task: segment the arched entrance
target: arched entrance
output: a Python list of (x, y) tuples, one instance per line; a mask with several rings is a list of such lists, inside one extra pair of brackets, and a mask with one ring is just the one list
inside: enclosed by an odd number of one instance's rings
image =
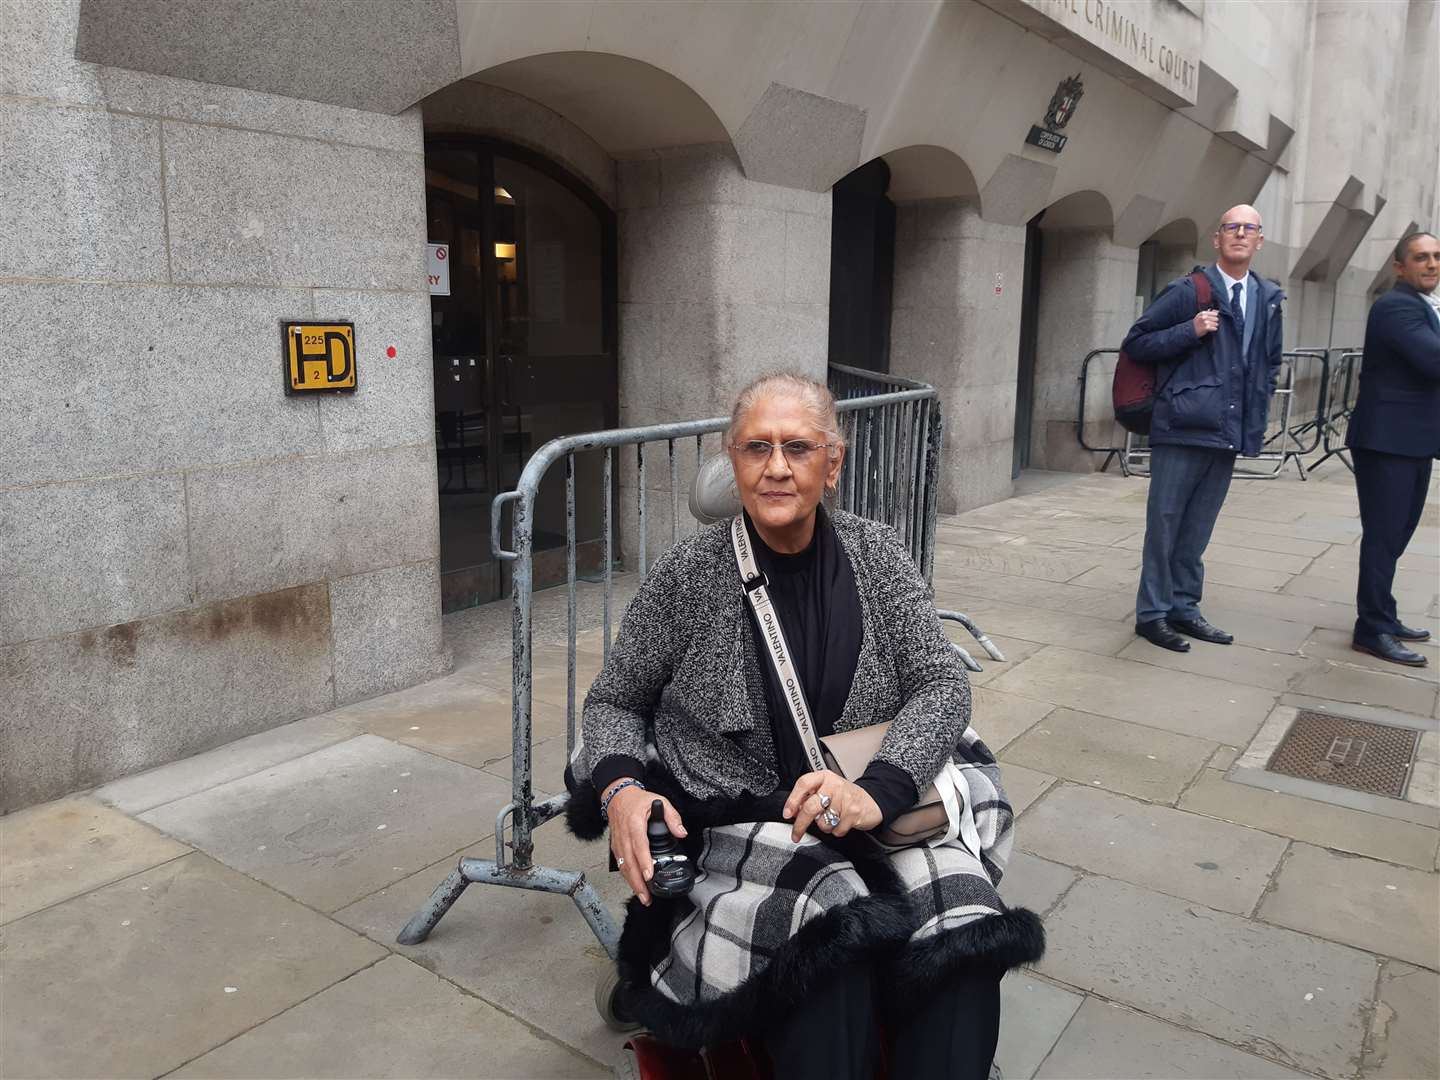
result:
[[(554, 436), (614, 426), (617, 419), (615, 215), (587, 186), (539, 154), (497, 140), (445, 136), (426, 140), (427, 241), (444, 247), (431, 283), (437, 471), (440, 513), (442, 610), (450, 611), (499, 598), (509, 582), (490, 549), (490, 507), (496, 494), (512, 488), (531, 453)], [(564, 504), (543, 492), (536, 508), (536, 549), (564, 544)], [(577, 505), (578, 536), (598, 534), (601, 508), (597, 499)], [(594, 492), (599, 485), (580, 483), (577, 489)]]

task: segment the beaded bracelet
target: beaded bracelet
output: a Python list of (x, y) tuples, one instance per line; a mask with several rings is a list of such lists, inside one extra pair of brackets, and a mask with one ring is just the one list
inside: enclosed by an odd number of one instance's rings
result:
[(625, 788), (633, 786), (645, 790), (643, 783), (639, 779), (627, 778), (614, 785), (601, 801), (600, 812), (602, 819), (608, 822), (608, 807), (615, 795)]

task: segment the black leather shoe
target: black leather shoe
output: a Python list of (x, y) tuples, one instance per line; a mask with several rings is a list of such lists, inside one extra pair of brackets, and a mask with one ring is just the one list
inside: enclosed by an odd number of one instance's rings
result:
[(1428, 641), (1432, 634), (1428, 629), (1408, 627), (1397, 623), (1398, 627), (1393, 636), (1403, 641)]
[(1352, 648), (1356, 651), (1369, 654), (1393, 663), (1415, 667), (1427, 666), (1427, 658), (1405, 647), (1393, 634), (1379, 634), (1372, 640), (1364, 640), (1356, 639), (1352, 641)]
[(1190, 651), (1190, 644), (1174, 631), (1165, 618), (1136, 624), (1135, 630), (1138, 635), (1158, 646), (1177, 652), (1184, 653)]
[(1227, 645), (1233, 643), (1235, 636), (1212, 625), (1202, 616), (1197, 615), (1195, 619), (1189, 620), (1171, 619), (1168, 626), (1182, 634), (1211, 643)]

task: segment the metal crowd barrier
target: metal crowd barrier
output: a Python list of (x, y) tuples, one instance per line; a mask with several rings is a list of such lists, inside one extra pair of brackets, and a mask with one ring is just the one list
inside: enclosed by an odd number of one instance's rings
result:
[(1308, 465), (1307, 471), (1313, 471), (1331, 457), (1336, 457), (1353, 472), (1353, 466), (1345, 447), (1349, 419), (1355, 407), (1359, 391), (1359, 378), (1364, 354), (1358, 349), (1337, 350), (1338, 358), (1327, 370), (1325, 400), (1322, 410), (1321, 431), (1322, 456)]
[[(1237, 479), (1272, 479), (1282, 474), (1287, 463), (1293, 463), (1301, 480), (1308, 479), (1303, 459), (1324, 444), (1328, 456), (1343, 447), (1343, 421), (1354, 407), (1348, 365), (1340, 364), (1342, 377), (1337, 397), (1336, 365), (1331, 364), (1330, 349), (1300, 348), (1284, 353), (1275, 393), (1270, 399), (1262, 453), (1256, 458), (1239, 458), (1234, 474)], [(1126, 431), (1114, 418), (1109, 393), (1119, 349), (1094, 349), (1082, 360), (1077, 418), (1077, 439), (1083, 450), (1107, 455), (1099, 468), (1104, 472), (1112, 460), (1118, 461), (1123, 476), (1149, 476), (1149, 438)], [(1263, 472), (1247, 466), (1254, 461), (1272, 462), (1274, 466)], [(1334, 416), (1331, 403), (1338, 400), (1349, 403)], [(1331, 440), (1338, 429), (1340, 438), (1335, 449), (1331, 449)], [(1341, 357), (1358, 357), (1358, 352), (1344, 351)]]
[[(535, 801), (532, 780), (531, 733), (532, 697), (532, 595), (534, 583), (535, 504), (542, 480), (563, 459), (566, 490), (567, 654), (566, 759), (573, 753), (576, 736), (577, 541), (576, 530), (576, 456), (587, 453), (603, 453), (604, 605), (604, 656), (609, 655), (615, 554), (615, 478), (620, 456), (633, 454), (634, 487), (620, 493), (635, 506), (635, 568), (643, 579), (650, 559), (647, 509), (647, 447), (660, 443), (660, 464), (668, 470), (669, 543), (679, 542), (681, 530), (681, 457), (692, 439), (696, 470), (705, 455), (704, 439), (724, 431), (728, 417), (581, 434), (550, 440), (529, 458), (515, 490), (499, 495), (492, 504), (491, 541), (496, 557), (513, 563), (512, 800), (496, 815), (494, 859), (464, 858), (400, 932), (399, 944), (421, 943), (469, 884), (481, 883), (570, 896), (610, 957), (617, 956), (619, 928), (583, 872), (534, 865), (533, 830), (565, 811), (568, 794)], [(831, 366), (830, 373), (848, 449), (839, 484), (837, 507), (893, 525), (928, 582), (933, 569), (942, 421), (937, 390), (927, 385), (858, 369)], [(973, 623), (954, 612), (941, 615), (962, 621), (994, 659), (1003, 659)], [(505, 506), (512, 505), (512, 550), (501, 545), (502, 516)], [(968, 667), (979, 668), (961, 649)]]

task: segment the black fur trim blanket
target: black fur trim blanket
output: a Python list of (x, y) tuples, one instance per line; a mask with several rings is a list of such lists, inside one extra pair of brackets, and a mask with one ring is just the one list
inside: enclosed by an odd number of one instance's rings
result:
[[(837, 973), (856, 964), (871, 964), (880, 974), (882, 1007), (901, 1013), (954, 973), (981, 968), (998, 972), (1041, 958), (1045, 938), (1039, 918), (1027, 909), (1008, 909), (995, 892), (998, 866), (971, 853), (961, 843), (885, 853), (860, 833), (839, 841), (812, 831), (796, 844), (779, 816), (785, 793), (759, 798), (692, 800), (657, 776), (648, 776), (647, 788), (670, 798), (688, 825), (687, 849), (697, 861), (698, 881), (689, 897), (644, 906), (631, 899), (620, 944), (621, 1010), (671, 1045), (696, 1048), (762, 1032), (789, 1013), (805, 995)], [(593, 787), (584, 782), (575, 789), (566, 815), (572, 832), (586, 840), (604, 835)]]

